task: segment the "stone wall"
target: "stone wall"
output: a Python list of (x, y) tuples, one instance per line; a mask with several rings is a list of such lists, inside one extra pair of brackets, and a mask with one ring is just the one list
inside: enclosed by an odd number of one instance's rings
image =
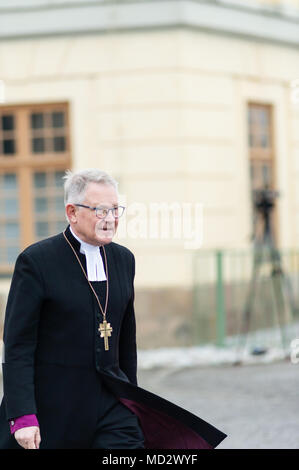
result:
[(138, 348), (143, 349), (169, 347), (189, 346), (193, 344), (192, 294), (191, 290), (179, 288), (170, 288), (158, 289), (138, 289), (135, 294), (135, 310), (137, 326), (137, 336)]

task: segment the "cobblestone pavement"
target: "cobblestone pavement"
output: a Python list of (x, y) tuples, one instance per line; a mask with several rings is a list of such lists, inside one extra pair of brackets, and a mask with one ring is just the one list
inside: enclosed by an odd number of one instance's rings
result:
[[(287, 361), (262, 365), (195, 367), (175, 370), (171, 369), (159, 368), (148, 370), (139, 370), (138, 377), (140, 386), (167, 399), (188, 410), (217, 427), (229, 436), (217, 448), (238, 449), (299, 449), (299, 414), (298, 410), (299, 386), (299, 364), (295, 365)], [(2, 383), (0, 391), (2, 397)]]
[(139, 385), (183, 407), (217, 427), (229, 436), (217, 448), (238, 449), (274, 449), (299, 448), (299, 414), (298, 410), (299, 394), (299, 365), (291, 364), (289, 360), (263, 365), (197, 367), (175, 370), (166, 369), (142, 370), (138, 373)]

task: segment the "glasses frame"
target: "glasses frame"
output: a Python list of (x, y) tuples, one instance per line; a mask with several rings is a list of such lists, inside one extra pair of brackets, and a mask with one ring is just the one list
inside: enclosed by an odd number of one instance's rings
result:
[[(95, 211), (95, 214), (97, 218), (103, 220), (108, 216), (110, 211), (111, 211), (112, 215), (113, 215), (114, 219), (118, 219), (123, 215), (125, 208), (124, 206), (119, 206), (107, 209), (106, 208), (98, 207), (93, 207), (82, 204), (74, 204), (75, 206), (80, 207), (87, 208), (93, 211)], [(97, 210), (99, 210), (100, 209), (104, 209), (108, 211), (105, 217), (99, 217), (97, 214)], [(114, 208), (115, 209), (119, 209), (119, 208), (123, 209), (123, 211), (121, 215), (116, 217), (113, 213)]]

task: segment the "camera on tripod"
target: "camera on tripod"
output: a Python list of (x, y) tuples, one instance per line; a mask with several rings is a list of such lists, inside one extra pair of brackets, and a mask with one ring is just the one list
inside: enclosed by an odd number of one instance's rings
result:
[(280, 194), (279, 192), (274, 190), (268, 189), (267, 185), (265, 188), (261, 189), (252, 190), (253, 202), (256, 209), (263, 212), (264, 213), (271, 210), (274, 206), (275, 202), (275, 200)]
[[(271, 211), (275, 205), (275, 200), (280, 194), (279, 192), (268, 188), (267, 184), (263, 189), (257, 189), (252, 191), (252, 197), (254, 208), (256, 215), (261, 214), (263, 221), (263, 233), (262, 238), (263, 242), (269, 244), (273, 244), (273, 236), (271, 222)], [(256, 234), (254, 234), (255, 241), (258, 242)]]
[[(241, 321), (239, 337), (238, 354), (240, 354), (241, 347), (245, 345), (246, 339), (249, 332), (253, 313), (254, 301), (257, 295), (257, 288), (261, 272), (262, 264), (271, 265), (270, 278), (274, 301), (274, 305), (267, 308), (273, 308), (277, 316), (277, 322), (280, 330), (283, 353), (286, 353), (287, 342), (286, 327), (290, 317), (291, 319), (295, 310), (295, 304), (290, 280), (285, 274), (282, 268), (281, 256), (280, 252), (275, 245), (271, 216), (271, 212), (275, 205), (275, 200), (280, 196), (279, 192), (269, 188), (267, 184), (261, 189), (252, 190), (252, 200), (254, 208), (254, 243), (252, 272)], [(263, 354), (268, 350), (264, 347), (254, 347), (252, 351), (253, 355)], [(263, 224), (256, 224), (258, 217)], [(240, 359), (235, 362), (240, 365)]]

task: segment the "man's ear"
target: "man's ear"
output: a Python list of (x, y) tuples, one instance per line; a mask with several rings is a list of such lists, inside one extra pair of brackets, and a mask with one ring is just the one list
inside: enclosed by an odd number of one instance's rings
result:
[(66, 205), (65, 209), (67, 217), (70, 222), (75, 223), (77, 222), (77, 210), (74, 204), (69, 203), (69, 204)]

